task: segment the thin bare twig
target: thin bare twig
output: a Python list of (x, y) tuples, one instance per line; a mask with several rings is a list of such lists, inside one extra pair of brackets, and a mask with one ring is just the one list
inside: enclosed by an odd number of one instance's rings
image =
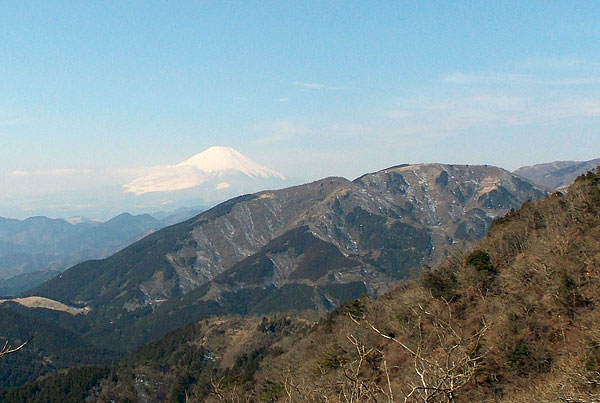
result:
[(0, 351), (0, 358), (2, 358), (7, 355), (10, 354), (14, 353), (20, 350), (26, 346), (35, 336), (37, 334), (34, 334), (26, 341), (17, 347), (13, 348), (10, 345), (8, 340), (7, 339), (4, 345)]

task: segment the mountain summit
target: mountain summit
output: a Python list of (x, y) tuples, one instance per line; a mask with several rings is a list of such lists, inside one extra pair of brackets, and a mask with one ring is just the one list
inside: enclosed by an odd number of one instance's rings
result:
[(178, 167), (192, 167), (221, 176), (231, 171), (244, 174), (250, 177), (277, 177), (281, 179), (286, 179), (283, 175), (275, 171), (261, 165), (251, 160), (233, 148), (220, 146), (213, 146), (176, 165)]
[[(238, 177), (237, 182), (242, 177), (253, 179), (273, 179), (286, 180), (283, 175), (273, 170), (256, 163), (233, 148), (220, 146), (213, 146), (174, 166), (161, 166), (150, 168), (146, 174), (135, 179), (124, 186), (126, 192), (133, 193), (139, 195), (151, 192), (166, 192), (187, 189), (203, 185), (208, 185), (217, 190), (225, 189), (230, 187), (230, 183), (221, 181), (227, 177)], [(211, 184), (212, 180), (220, 179), (219, 183)]]

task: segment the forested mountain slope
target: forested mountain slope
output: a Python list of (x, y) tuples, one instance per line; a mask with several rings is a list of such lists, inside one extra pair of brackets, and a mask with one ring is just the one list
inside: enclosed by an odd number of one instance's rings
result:
[(232, 199), (192, 219), (156, 232), (107, 259), (85, 262), (72, 268), (29, 293), (91, 308), (88, 334), (96, 343), (107, 347), (117, 345), (124, 349), (155, 339), (170, 330), (211, 315), (265, 313), (293, 308), (326, 311), (365, 292), (376, 295), (386, 290), (391, 284), (423, 266), (437, 262), (458, 244), (465, 244), (483, 236), (493, 219), (528, 200), (538, 198), (543, 192), (499, 167), (423, 164), (399, 166), (363, 176), (352, 182), (342, 178), (329, 178), (308, 184), (276, 191), (265, 191)]
[[(527, 203), (519, 210), (496, 221), (485, 239), (470, 251), (455, 255), (436, 268), (425, 272), (421, 279), (405, 282), (376, 301), (359, 299), (329, 318), (285, 352), (271, 355), (263, 361), (244, 395), (260, 393), (268, 385), (279, 385), (279, 399), (283, 401), (290, 396), (296, 401), (345, 401), (345, 396), (353, 396), (358, 401), (373, 395), (384, 401), (393, 396), (395, 400), (428, 401), (597, 401), (600, 397), (600, 312), (598, 307), (600, 287), (600, 172), (583, 175), (563, 194), (558, 193), (536, 202)], [(232, 392), (233, 382), (217, 393)]]
[(101, 349), (92, 345), (78, 334), (78, 321), (69, 314), (60, 312), (39, 312), (46, 310), (34, 309), (27, 309), (15, 303), (5, 303), (0, 306), (0, 341), (3, 346), (6, 339), (13, 345), (19, 345), (31, 338), (27, 346), (16, 354), (7, 355), (0, 360), (0, 389), (23, 384), (54, 371), (79, 365), (107, 366), (119, 360), (123, 356), (107, 349)]
[[(557, 193), (538, 201), (526, 203), (521, 209), (496, 220), (485, 238), (474, 248), (453, 254), (438, 266), (427, 270), (418, 278), (403, 281), (375, 301), (365, 296), (338, 309), (312, 328), (290, 318), (210, 319), (174, 332), (164, 339), (139, 349), (88, 392), (89, 400), (118, 399), (165, 401), (457, 401), (595, 401), (600, 399), (600, 314), (598, 307), (600, 274), (600, 173), (590, 173), (577, 179), (565, 194)], [(236, 346), (230, 352), (221, 346)]]

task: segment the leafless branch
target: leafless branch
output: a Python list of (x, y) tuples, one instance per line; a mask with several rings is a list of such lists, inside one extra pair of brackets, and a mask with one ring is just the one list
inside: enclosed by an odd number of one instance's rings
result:
[[(456, 400), (456, 393), (472, 379), (486, 352), (480, 352), (480, 341), (491, 325), (482, 319), (482, 326), (474, 333), (466, 335), (464, 329), (453, 317), (450, 304), (444, 300), (445, 305), (440, 309), (436, 309), (435, 305), (430, 308), (424, 307), (422, 303), (410, 308), (415, 316), (415, 323), (417, 331), (415, 346), (411, 347), (408, 343), (392, 335), (388, 335), (384, 333), (366, 319), (360, 320), (349, 315), (352, 321), (361, 326), (365, 325), (381, 337), (397, 344), (412, 357), (416, 379), (408, 384), (409, 389), (405, 396), (405, 401), (423, 401), (442, 400), (450, 402)], [(423, 324), (428, 324), (426, 330)]]
[(18, 347), (12, 348), (7, 339), (4, 345), (0, 351), (0, 359), (9, 354), (15, 353), (25, 347), (35, 336), (35, 333), (34, 335), (30, 337), (27, 341), (24, 342), (20, 345)]

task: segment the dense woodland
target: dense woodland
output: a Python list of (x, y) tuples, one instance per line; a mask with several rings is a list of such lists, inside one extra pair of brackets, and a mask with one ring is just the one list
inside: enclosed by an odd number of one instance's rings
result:
[(128, 358), (109, 368), (76, 368), (50, 375), (36, 382), (0, 392), (0, 401), (81, 401), (85, 395), (88, 401), (220, 401), (225, 402), (258, 401), (339, 402), (396, 401), (558, 401), (583, 402), (600, 400), (600, 312), (597, 308), (600, 288), (600, 171), (580, 176), (565, 193), (557, 193), (527, 204), (494, 222), (487, 236), (474, 248), (455, 253), (436, 268), (427, 268), (417, 277), (403, 281), (376, 300), (364, 296), (349, 303), (317, 321), (301, 312), (275, 317), (212, 317), (168, 334), (165, 338), (137, 349)]

